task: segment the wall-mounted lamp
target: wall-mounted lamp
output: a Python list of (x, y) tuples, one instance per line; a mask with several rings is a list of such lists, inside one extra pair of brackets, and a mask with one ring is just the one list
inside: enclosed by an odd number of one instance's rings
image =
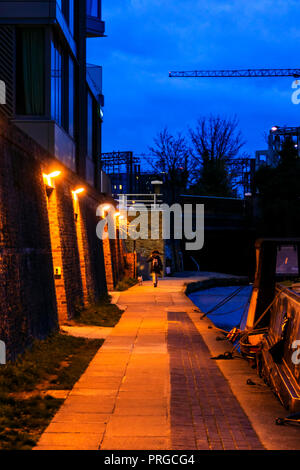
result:
[[(110, 211), (112, 207), (110, 204), (107, 204), (101, 207), (101, 217), (106, 217), (106, 216)], [(114, 215), (115, 217), (115, 214)]]
[(82, 188), (77, 188), (76, 190), (72, 191), (73, 196), (74, 200), (78, 200), (78, 196), (77, 198), (78, 194), (79, 194), (85, 191), (85, 189), (81, 187)]
[(54, 171), (49, 174), (47, 174), (43, 173), (43, 177), (44, 183), (47, 187), (54, 189), (55, 187), (55, 185), (53, 179), (57, 177), (61, 174), (61, 171)]

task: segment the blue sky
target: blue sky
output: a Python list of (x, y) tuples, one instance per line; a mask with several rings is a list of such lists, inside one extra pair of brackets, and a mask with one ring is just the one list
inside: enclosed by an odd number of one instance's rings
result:
[(132, 150), (137, 153), (147, 153), (155, 135), (166, 125), (171, 132), (184, 131), (194, 125), (198, 117), (212, 113), (226, 116), (237, 115), (244, 138), (247, 142), (244, 150), (252, 156), (255, 150), (266, 148), (264, 135), (273, 124), (300, 126), (300, 105), (296, 106), (291, 101), (293, 78), (240, 79), (169, 79), (168, 70), (220, 69), (225, 68), (291, 68), (300, 66), (300, 30), (299, 25), (300, 5), (298, 0), (226, 0), (103, 0), (103, 18), (106, 23), (106, 37), (88, 40), (88, 62), (103, 65), (105, 102), (103, 133), (103, 151)]

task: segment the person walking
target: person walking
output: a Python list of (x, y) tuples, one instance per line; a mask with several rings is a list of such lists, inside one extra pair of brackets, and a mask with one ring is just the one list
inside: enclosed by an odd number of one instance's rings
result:
[(158, 280), (158, 275), (161, 274), (162, 268), (163, 270), (163, 265), (160, 257), (160, 253), (156, 250), (155, 250), (153, 251), (152, 251), (151, 255), (147, 261), (151, 263), (150, 271), (152, 275), (153, 282), (153, 286), (157, 288)]

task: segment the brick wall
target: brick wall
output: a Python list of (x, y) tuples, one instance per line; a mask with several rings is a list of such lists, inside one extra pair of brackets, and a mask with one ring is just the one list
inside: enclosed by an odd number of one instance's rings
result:
[[(28, 137), (8, 122), (4, 117), (0, 122), (0, 327), (0, 340), (5, 341), (9, 359), (13, 359), (31, 343), (34, 338), (44, 338), (61, 323), (74, 315), (77, 305), (94, 301), (107, 291), (107, 286), (112, 280), (112, 289), (120, 277), (122, 270), (119, 265), (122, 258), (118, 250), (117, 241), (112, 243), (110, 258), (105, 260), (105, 245), (96, 237), (96, 207), (104, 202), (104, 197), (56, 160), (47, 154)], [(43, 179), (43, 173), (49, 174), (54, 170), (61, 170), (61, 175), (55, 179), (54, 188), (47, 187)], [(76, 205), (72, 191), (80, 186), (85, 186), (85, 192), (79, 195)], [(113, 278), (108, 275), (108, 264), (115, 273)]]
[[(150, 257), (152, 250), (158, 250), (161, 254), (161, 259), (165, 268), (165, 253), (166, 243), (162, 236), (162, 216), (161, 212), (157, 215), (159, 219), (159, 227), (151, 229), (151, 214), (149, 211), (148, 218), (148, 239), (138, 239), (134, 241), (129, 238), (124, 242), (129, 253), (136, 251), (137, 255), (136, 266), (136, 275), (142, 275), (144, 279), (150, 279), (150, 263), (147, 263), (147, 259)], [(129, 222), (133, 219), (129, 218)]]
[(125, 273), (126, 277), (133, 278), (133, 279), (137, 277), (137, 254), (134, 252), (130, 253), (126, 253), (125, 258), (126, 256), (126, 264)]
[(0, 339), (6, 342), (8, 359), (13, 359), (30, 344), (33, 338), (44, 338), (57, 327), (57, 316), (55, 292), (53, 279), (51, 245), (50, 241), (46, 198), (42, 176), (38, 162), (28, 153), (24, 152), (23, 148), (29, 143), (20, 135), (16, 136), (15, 144), (13, 144), (12, 131), (5, 122), (1, 121), (0, 150), (0, 309)]
[(118, 239), (109, 239), (103, 240), (104, 257), (107, 287), (109, 291), (113, 291), (113, 290), (121, 279), (125, 276), (125, 246), (123, 243), (123, 241), (117, 238)]

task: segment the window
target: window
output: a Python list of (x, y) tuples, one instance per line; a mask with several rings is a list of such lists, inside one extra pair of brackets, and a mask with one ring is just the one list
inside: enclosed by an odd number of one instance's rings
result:
[(45, 115), (45, 80), (44, 76), (45, 58), (45, 50), (44, 31), (40, 28), (22, 28), (17, 30), (17, 51), (16, 55), (17, 65), (16, 94), (16, 112), (20, 115)]
[(93, 99), (90, 93), (88, 91), (87, 100), (87, 148), (86, 171), (86, 178), (88, 182), (92, 185), (94, 185), (95, 167), (93, 157), (93, 124), (94, 126), (93, 119)]
[(68, 114), (69, 118), (68, 127), (69, 133), (73, 138), (74, 136), (74, 105), (75, 87), (74, 66), (74, 62), (72, 58), (70, 56), (69, 61), (69, 112)]
[(87, 115), (87, 136), (88, 134), (87, 141), (87, 154), (91, 159), (93, 155), (93, 101), (92, 97), (90, 93), (88, 93)]
[(299, 274), (298, 257), (298, 253), (297, 246), (288, 246), (284, 246), (278, 247), (277, 251), (276, 270), (276, 274), (297, 275)]
[(71, 32), (73, 36), (74, 34), (74, 0), (56, 0), (56, 2), (58, 6), (63, 14)]
[(52, 41), (51, 46), (51, 118), (56, 121), (60, 125), (62, 125), (62, 96), (63, 80), (62, 59), (62, 55), (59, 46)]
[(74, 0), (69, 0), (69, 16), (68, 20), (69, 28), (73, 36), (74, 36)]
[(99, 0), (87, 0), (87, 14), (88, 16), (97, 17), (97, 19), (100, 15), (99, 14)]

